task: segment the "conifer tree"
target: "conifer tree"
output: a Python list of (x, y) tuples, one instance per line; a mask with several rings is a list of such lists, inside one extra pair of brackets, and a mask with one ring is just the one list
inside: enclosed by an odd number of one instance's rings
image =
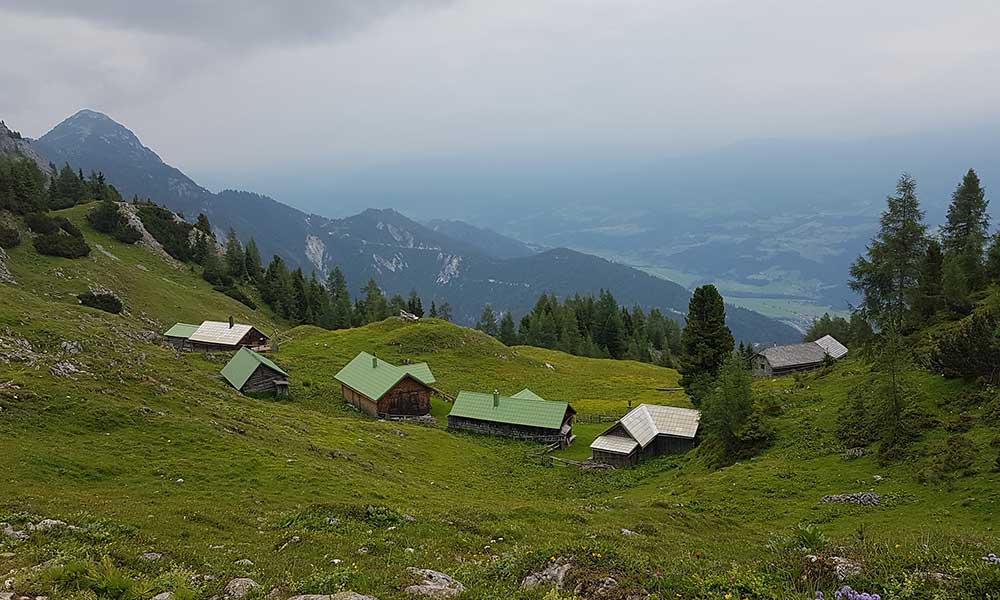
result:
[(364, 311), (365, 323), (371, 323), (383, 320), (389, 316), (389, 308), (388, 303), (382, 291), (372, 277), (371, 277), (363, 290), (364, 296)]
[(227, 240), (225, 245), (224, 260), (229, 276), (236, 281), (242, 281), (246, 276), (246, 257), (241, 244), (234, 229), (230, 228), (227, 236)]
[(507, 310), (501, 319), (499, 327), (499, 340), (504, 344), (508, 346), (512, 346), (518, 343), (516, 330), (514, 320), (511, 313)]
[(262, 275), (262, 264), (259, 251), (254, 239), (251, 237), (246, 245), (245, 252), (245, 272), (247, 277), (251, 282), (255, 282), (259, 281)]
[(982, 282), (982, 265), (984, 246), (987, 240), (989, 226), (988, 201), (975, 170), (969, 169), (952, 195), (952, 200), (947, 213), (947, 222), (941, 227), (943, 247), (945, 254), (956, 259), (957, 265), (970, 289), (978, 289)]
[(1000, 284), (1000, 230), (992, 238), (987, 254), (985, 264), (985, 275), (988, 281), (994, 284)]
[(199, 213), (195, 223), (194, 227), (202, 232), (208, 236), (213, 237), (212, 228), (208, 218), (204, 213)]
[(327, 286), (330, 297), (331, 311), (331, 319), (330, 326), (334, 329), (340, 329), (352, 327), (352, 311), (350, 294), (346, 278), (338, 265), (333, 270), (328, 277)]
[(868, 247), (867, 257), (859, 257), (852, 266), (850, 287), (863, 295), (861, 309), (867, 317), (879, 322), (884, 327), (901, 327), (910, 307), (914, 291), (918, 283), (922, 264), (926, 251), (926, 229), (916, 193), (916, 181), (909, 175), (904, 173), (897, 182), (896, 195), (887, 197), (887, 210), (883, 212), (880, 221), (880, 229)]
[(943, 304), (942, 279), (944, 259), (941, 246), (935, 239), (929, 239), (927, 245), (926, 253), (921, 268), (918, 284), (913, 302), (913, 309), (919, 319), (929, 318), (942, 308)]
[(491, 336), (496, 337), (498, 334), (498, 327), (495, 314), (490, 304), (486, 304), (484, 307), (479, 319), (475, 325), (475, 329), (479, 330)]
[(432, 300), (431, 305), (429, 311), (429, 317), (433, 318), (437, 318), (438, 316), (438, 312), (436, 304), (434, 300)]
[(971, 289), (967, 276), (966, 266), (961, 255), (950, 255), (944, 261), (942, 272), (942, 298), (947, 308), (961, 314), (967, 313), (971, 308), (969, 296)]
[(447, 321), (452, 321), (452, 309), (449, 302), (443, 302), (438, 308), (438, 318)]
[(421, 299), (415, 289), (412, 289), (406, 304), (406, 311), (418, 317), (424, 317), (424, 312)]
[(702, 416), (701, 421), (707, 434), (720, 445), (726, 457), (733, 457), (740, 449), (741, 433), (752, 412), (753, 404), (750, 372), (743, 363), (743, 357), (728, 356), (720, 367), (718, 375), (718, 383), (710, 393), (706, 394), (702, 404)]
[(690, 301), (684, 329), (681, 338), (682, 351), (680, 359), (683, 375), (680, 383), (697, 406), (710, 390), (711, 384), (725, 360), (732, 354), (734, 345), (733, 335), (725, 323), (725, 307), (723, 299), (714, 286), (709, 284), (700, 287), (695, 290)]

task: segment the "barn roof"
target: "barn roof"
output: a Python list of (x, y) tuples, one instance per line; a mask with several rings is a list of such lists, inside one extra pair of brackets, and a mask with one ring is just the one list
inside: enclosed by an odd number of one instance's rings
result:
[(848, 348), (842, 344), (831, 335), (825, 335), (814, 342), (825, 350), (825, 352), (835, 359), (839, 359), (848, 353)]
[(199, 327), (198, 325), (183, 323), (177, 323), (169, 328), (163, 335), (167, 337), (172, 337), (188, 339)]
[(815, 364), (823, 361), (826, 353), (823, 347), (813, 341), (799, 344), (769, 347), (762, 350), (758, 354), (765, 357), (772, 368), (781, 368)]
[(638, 446), (637, 442), (631, 438), (615, 435), (601, 435), (590, 444), (590, 449), (625, 455), (631, 454)]
[(529, 390), (523, 390), (514, 396), (501, 396), (495, 406), (493, 394), (461, 391), (455, 401), (449, 416), (516, 425), (537, 427), (549, 429), (561, 429), (567, 410), (572, 410), (568, 403), (564, 402), (544, 400)]
[(517, 398), (539, 400), (544, 400), (543, 398), (529, 389), (526, 388), (510, 397)]
[(287, 373), (272, 361), (259, 353), (244, 347), (239, 350), (221, 371), (224, 378), (237, 389), (241, 389), (246, 382), (250, 378), (260, 365), (266, 366), (287, 377)]
[(253, 329), (252, 325), (242, 324), (234, 324), (231, 328), (228, 322), (208, 321), (204, 321), (188, 339), (192, 341), (213, 344), (235, 346), (243, 339), (245, 335)]
[(659, 435), (664, 435), (690, 439), (695, 437), (699, 424), (700, 412), (693, 409), (646, 404), (641, 404), (623, 417), (611, 428), (606, 431), (591, 444), (592, 449), (628, 454), (635, 448), (623, 442), (624, 436), (609, 433), (614, 430), (622, 430), (639, 446), (644, 448)]
[(366, 352), (361, 352), (335, 375), (336, 380), (374, 400), (378, 400), (405, 377), (409, 376), (426, 385), (432, 384), (436, 381), (427, 363), (410, 364), (400, 367), (391, 364)]

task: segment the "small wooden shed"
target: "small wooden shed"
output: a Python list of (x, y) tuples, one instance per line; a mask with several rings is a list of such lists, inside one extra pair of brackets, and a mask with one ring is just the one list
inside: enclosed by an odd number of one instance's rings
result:
[(631, 466), (646, 458), (663, 454), (687, 450), (694, 446), (701, 414), (698, 410), (675, 407), (646, 404), (642, 404), (632, 410), (594, 440), (590, 447), (592, 451), (591, 460), (598, 463), (620, 466)]
[(186, 349), (190, 348), (189, 338), (195, 333), (199, 327), (198, 325), (183, 323), (176, 323), (163, 334), (171, 345), (178, 349)]
[(429, 414), (431, 386), (436, 381), (428, 365), (421, 363), (396, 366), (366, 352), (361, 352), (338, 372), (335, 378), (342, 386), (342, 393), (346, 402), (374, 417), (415, 417)]
[(240, 349), (223, 369), (221, 374), (233, 387), (243, 393), (272, 393), (279, 398), (287, 395), (289, 385), (288, 374), (270, 359), (245, 347)]
[(502, 396), (496, 390), (491, 394), (461, 391), (456, 399), (448, 418), (448, 429), (461, 430), (546, 443), (557, 443), (562, 447), (568, 446), (573, 440), (572, 425), (576, 411), (566, 402), (545, 400), (530, 390), (526, 389), (511, 396)]

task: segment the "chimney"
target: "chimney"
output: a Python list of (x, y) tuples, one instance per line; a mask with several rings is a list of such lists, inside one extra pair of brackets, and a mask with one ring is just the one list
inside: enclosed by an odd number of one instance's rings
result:
[(372, 358), (372, 368), (377, 368), (378, 365), (378, 361), (377, 356), (373, 355)]
[(228, 322), (229, 326), (230, 329), (234, 327), (234, 317), (231, 315), (230, 314)]
[(493, 395), (493, 405), (496, 409), (499, 405), (500, 396), (498, 390), (494, 388)]
[(631, 411), (632, 409), (632, 402), (630, 398), (628, 401), (627, 409), (627, 413)]

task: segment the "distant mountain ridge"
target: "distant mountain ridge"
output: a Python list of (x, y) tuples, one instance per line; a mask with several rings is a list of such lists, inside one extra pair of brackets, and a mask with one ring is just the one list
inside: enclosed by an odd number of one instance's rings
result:
[[(216, 194), (198, 185), (181, 171), (169, 165), (125, 127), (101, 113), (85, 109), (67, 118), (32, 145), (56, 164), (66, 162), (85, 171), (102, 171), (127, 199), (134, 195), (148, 197), (192, 219), (200, 212), (206, 213), (219, 235), (232, 227), (244, 241), (253, 236), (265, 260), (277, 254), (294, 266), (323, 275), (340, 265), (355, 293), (372, 277), (389, 294), (417, 291), (427, 302), (450, 302), (456, 322), (472, 323), (487, 302), (496, 310), (521, 315), (529, 310), (543, 291), (563, 296), (611, 290), (622, 304), (658, 307), (681, 320), (691, 293), (675, 283), (594, 256), (561, 248), (538, 253), (505, 236), (455, 222), (438, 222), (436, 228), (422, 225), (393, 210), (370, 209), (339, 220), (304, 213), (264, 195), (228, 189)], [(738, 339), (764, 343), (796, 341), (801, 335), (791, 327), (758, 314), (730, 307), (730, 325)]]

